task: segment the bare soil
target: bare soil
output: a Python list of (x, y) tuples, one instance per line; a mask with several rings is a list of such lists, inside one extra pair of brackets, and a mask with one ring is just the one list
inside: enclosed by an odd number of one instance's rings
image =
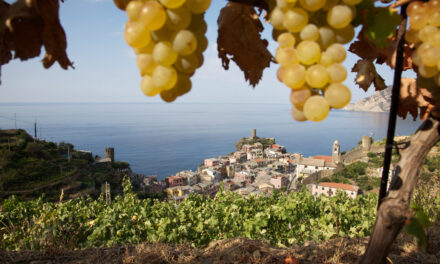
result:
[[(27, 263), (31, 264), (62, 263), (72, 264), (77, 263), (104, 264), (120, 263), (124, 264), (157, 263), (200, 263), (204, 264), (225, 263), (279, 263), (294, 264), (337, 263), (350, 264), (355, 263), (365, 250), (369, 237), (365, 238), (337, 238), (319, 244), (307, 243), (302, 246), (293, 246), (289, 248), (280, 248), (271, 246), (266, 242), (241, 238), (237, 238), (214, 241), (204, 248), (195, 248), (189, 245), (177, 245), (157, 243), (147, 243), (136, 245), (128, 245), (105, 248), (92, 248), (83, 250), (71, 251), (56, 249), (44, 252), (32, 251), (8, 252), (0, 251), (0, 263)], [(391, 252), (388, 257), (388, 263), (405, 264), (409, 263), (440, 264), (440, 225), (435, 225), (428, 228), (429, 242), (424, 250), (419, 249), (414, 238), (402, 233), (395, 242)]]

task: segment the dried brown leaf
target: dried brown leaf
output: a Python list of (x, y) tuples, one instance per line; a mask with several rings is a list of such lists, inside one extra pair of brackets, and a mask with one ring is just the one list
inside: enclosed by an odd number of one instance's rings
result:
[(218, 55), (222, 61), (222, 65), (227, 71), (229, 68), (229, 63), (231, 58), (244, 73), (245, 78), (253, 87), (261, 80), (264, 69), (270, 66), (273, 57), (267, 49), (268, 44), (267, 40), (261, 39), (260, 32), (264, 29), (253, 7), (245, 4), (230, 2), (221, 11), (217, 22), (219, 26), (217, 43), (218, 45)]
[(382, 90), (386, 88), (386, 85), (383, 78), (378, 74), (374, 65), (372, 62), (372, 59), (362, 59), (357, 61), (357, 62), (354, 66), (351, 71), (357, 73), (355, 81), (364, 91), (368, 90), (372, 83), (374, 84), (376, 91)]
[[(2, 65), (9, 62), (12, 57), (12, 55), (8, 47), (4, 34), (1, 34), (1, 25), (0, 27), (0, 79), (1, 77), (1, 65)], [(2, 0), (0, 0), (0, 21), (5, 21), (6, 16), (7, 18), (7, 13), (10, 7), (10, 5)], [(0, 83), (1, 85), (1, 80)]]
[[(395, 68), (396, 57), (397, 51), (397, 45), (396, 34), (387, 40), (388, 44), (386, 48), (379, 48), (374, 45), (365, 35), (363, 31), (360, 31), (358, 35), (358, 39), (350, 45), (349, 50), (363, 59), (368, 59), (374, 61), (379, 64), (385, 63), (393, 69)], [(414, 48), (407, 43), (404, 44), (404, 49), (403, 70), (412, 69), (413, 65), (411, 56), (413, 52)]]
[(398, 115), (405, 119), (408, 113), (412, 115), (412, 116), (415, 121), (420, 111), (420, 117), (423, 121), (428, 117), (430, 112), (435, 106), (435, 104), (431, 93), (428, 89), (424, 88), (418, 87), (415, 79), (411, 78), (402, 78), (401, 80), (400, 95), (399, 100)]
[(0, 45), (1, 49), (0, 54), (0, 65), (8, 63), (12, 56), (12, 51), (15, 57), (24, 60), (39, 56), (41, 51), (41, 47), (44, 46), (47, 53), (43, 61), (43, 66), (46, 68), (50, 67), (56, 60), (64, 70), (73, 65), (67, 56), (66, 49), (67, 45), (65, 33), (60, 23), (58, 15), (59, 5), (59, 0), (19, 0), (9, 6), (2, 1), (0, 3)]
[(359, 56), (360, 58), (365, 59), (373, 60), (377, 58), (377, 53), (376, 53), (372, 43), (365, 37), (362, 31), (358, 34), (358, 39), (351, 44), (349, 48), (349, 51)]
[(417, 77), (416, 84), (419, 90), (423, 88), (424, 89), (428, 92), (424, 92), (424, 95), (430, 103), (434, 105), (434, 108), (430, 107), (427, 109), (426, 114), (431, 114), (436, 117), (440, 119), (440, 88), (435, 81), (434, 78), (429, 78), (427, 79), (419, 75)]
[(33, 0), (35, 8), (43, 20), (44, 21), (43, 38), (44, 45), (46, 52), (45, 58), (43, 60), (43, 64), (45, 68), (49, 68), (56, 60), (64, 70), (70, 66), (72, 66), (72, 62), (68, 59), (66, 52), (67, 45), (66, 36), (64, 31), (62, 27), (58, 16), (59, 4), (58, 0)]

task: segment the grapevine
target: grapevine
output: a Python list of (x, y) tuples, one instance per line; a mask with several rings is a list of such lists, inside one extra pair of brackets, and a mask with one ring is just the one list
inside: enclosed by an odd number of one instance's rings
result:
[[(145, 200), (138, 199), (127, 187), (131, 184), (126, 179), (124, 183), (124, 196), (116, 196), (108, 206), (102, 197), (96, 200), (80, 198), (56, 204), (43, 201), (43, 198), (28, 202), (21, 202), (15, 197), (11, 197), (3, 202), (0, 212), (0, 250), (48, 249), (54, 246), (69, 248), (83, 248), (109, 246), (120, 244), (148, 242), (189, 243), (196, 245), (205, 245), (214, 240), (237, 237), (246, 237), (252, 239), (264, 239), (275, 245), (289, 246), (295, 243), (303, 243), (308, 240), (323, 241), (339, 236), (362, 237), (368, 235), (373, 223), (377, 196), (372, 194), (350, 199), (343, 191), (334, 197), (321, 196), (317, 199), (305, 189), (299, 192), (293, 192), (289, 194), (277, 193), (270, 196), (251, 196), (247, 198), (232, 192), (218, 193), (215, 198), (204, 199), (201, 195), (192, 195), (176, 207), (174, 202)], [(335, 226), (336, 221), (343, 224)]]
[(204, 13), (210, 5), (211, 0), (135, 0), (131, 1), (114, 1), (117, 6), (125, 10), (129, 19), (125, 28), (124, 37), (128, 45), (132, 47), (137, 56), (136, 62), (142, 78), (140, 87), (143, 93), (148, 96), (155, 96), (159, 94), (162, 99), (167, 102), (173, 102), (176, 98), (190, 92), (192, 85), (190, 78), (203, 63), (203, 51), (207, 49), (208, 41), (205, 35), (207, 28), (204, 18)]
[(440, 24), (440, 0), (432, 0), (428, 2), (423, 2), (417, 1), (413, 2), (408, 6), (407, 11), (409, 18), (409, 29), (404, 38), (410, 43), (414, 44), (416, 48), (412, 56), (414, 64), (418, 65), (418, 73), (425, 78), (433, 78), (436, 84), (440, 86), (440, 32), (439, 28)]
[(291, 112), (293, 118), (298, 121), (321, 121), (327, 117), (330, 108), (342, 108), (351, 100), (350, 89), (342, 83), (347, 78), (347, 72), (341, 63), (345, 60), (346, 52), (342, 45), (351, 41), (354, 36), (354, 27), (350, 24), (356, 12), (355, 5), (361, 2), (360, 0), (347, 0), (340, 3), (336, 1), (312, 0), (277, 0), (275, 8), (271, 11), (270, 21), (274, 28), (274, 38), (278, 43), (278, 48), (275, 55), (275, 59), (280, 65), (277, 76), (279, 80), (291, 89), (290, 100), (293, 106)]

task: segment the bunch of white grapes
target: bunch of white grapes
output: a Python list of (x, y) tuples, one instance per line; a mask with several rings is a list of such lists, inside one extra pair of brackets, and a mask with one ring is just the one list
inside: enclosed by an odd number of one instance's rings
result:
[(341, 108), (348, 104), (351, 98), (350, 88), (341, 83), (347, 78), (347, 71), (342, 64), (346, 57), (346, 52), (342, 44), (348, 43), (353, 39), (355, 32), (351, 22), (355, 16), (356, 10), (354, 6), (363, 0), (276, 0), (276, 6), (270, 14), (270, 21), (274, 28), (273, 36), (279, 45), (274, 58), (280, 65), (277, 75), (278, 79), (291, 89), (290, 101), (293, 105), (291, 113), (294, 119), (300, 121), (310, 120), (315, 121), (321, 121), (327, 117), (330, 108)]
[(211, 4), (211, 0), (131, 0), (124, 8), (129, 19), (125, 26), (124, 39), (132, 47), (137, 55), (137, 65), (142, 76), (141, 87), (142, 92), (148, 96), (155, 96), (159, 94), (164, 101), (171, 102), (180, 96), (190, 91), (192, 86), (190, 78), (203, 63), (203, 52), (207, 47), (208, 41), (205, 35), (207, 27), (204, 17), (204, 13)]
[(409, 17), (409, 28), (404, 38), (410, 43), (415, 44), (416, 49), (412, 56), (414, 64), (418, 66), (418, 73), (425, 78), (434, 78), (437, 85), (440, 85), (440, 32), (439, 28), (440, 24), (440, 0), (432, 0), (428, 2), (412, 2), (407, 8), (407, 13)]

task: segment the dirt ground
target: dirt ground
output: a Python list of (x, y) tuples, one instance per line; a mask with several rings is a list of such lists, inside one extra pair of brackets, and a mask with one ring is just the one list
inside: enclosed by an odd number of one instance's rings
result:
[[(264, 242), (242, 238), (234, 238), (211, 242), (206, 248), (194, 248), (188, 245), (175, 245), (155, 243), (148, 243), (136, 245), (129, 245), (106, 248), (94, 248), (76, 251), (54, 250), (43, 252), (31, 251), (9, 252), (0, 251), (0, 263), (27, 263), (31, 264), (62, 263), (72, 264), (77, 263), (104, 264), (120, 263), (124, 264), (157, 263), (199, 263), (203, 264), (226, 263), (283, 263), (287, 264), (326, 263), (341, 263), (354, 264), (365, 250), (368, 238), (353, 239), (347, 238), (337, 238), (320, 244), (308, 243), (302, 246), (294, 246), (290, 248), (281, 248), (273, 247)], [(440, 264), (440, 226), (437, 225), (429, 228), (429, 242), (425, 251), (418, 249), (414, 239), (405, 234), (400, 234), (388, 257), (388, 263), (396, 264), (417, 263), (427, 263)]]

